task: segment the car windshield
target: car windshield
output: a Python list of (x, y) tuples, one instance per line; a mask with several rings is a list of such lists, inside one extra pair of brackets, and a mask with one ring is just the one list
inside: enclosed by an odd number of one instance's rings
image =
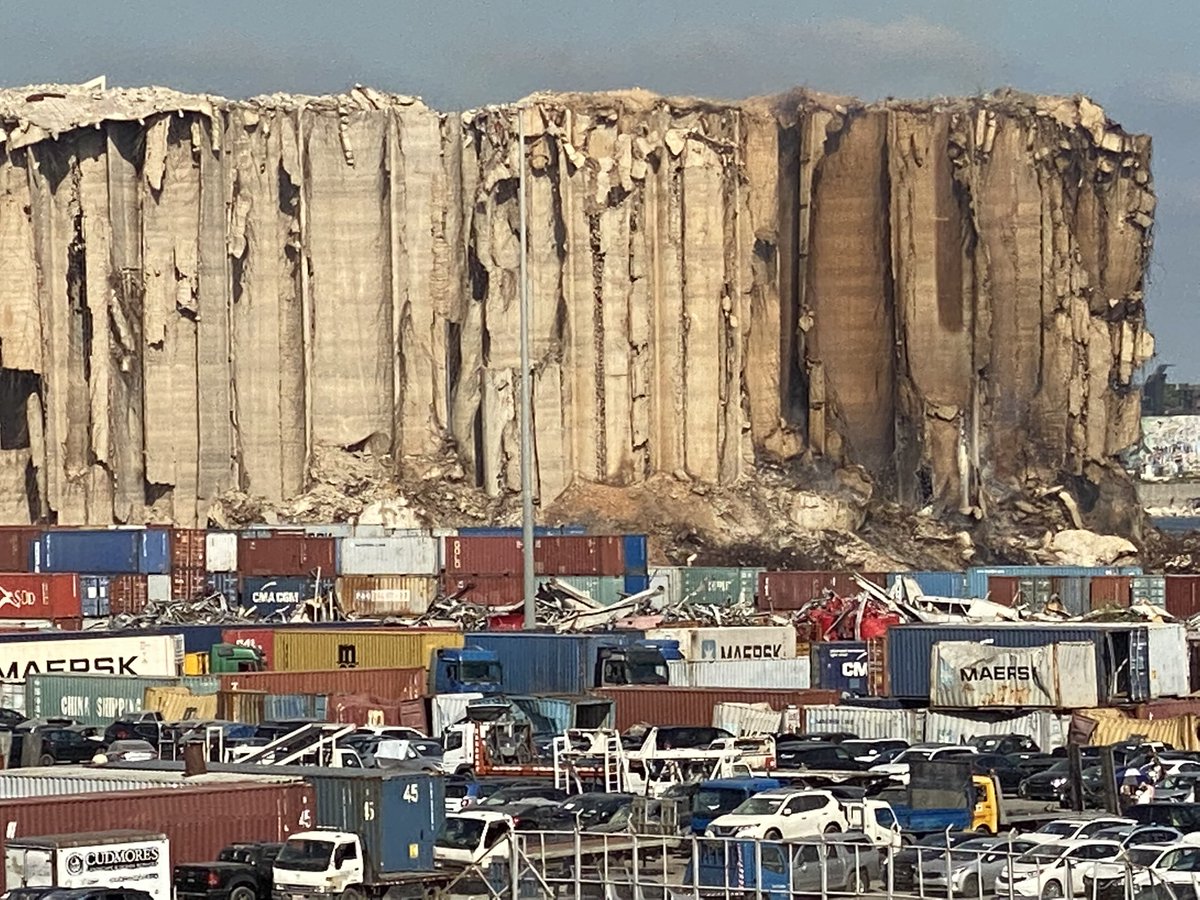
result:
[(759, 797), (750, 797), (744, 801), (733, 810), (733, 814), (740, 815), (771, 815), (777, 812), (783, 801), (780, 797)]
[(897, 755), (894, 760), (896, 763), (908, 763), (914, 761), (921, 761), (930, 760), (934, 752), (934, 749), (921, 749), (911, 748), (905, 750)]
[(1046, 863), (1058, 860), (1067, 850), (1066, 846), (1055, 844), (1043, 844), (1028, 850), (1019, 857), (1017, 861), (1023, 863)]
[(1200, 780), (1200, 773), (1194, 772), (1187, 772), (1173, 775), (1166, 777), (1159, 787), (1170, 789), (1179, 788), (1189, 789)]
[(580, 824), (584, 826), (602, 824), (606, 822), (625, 804), (623, 800), (606, 798), (588, 800), (580, 798), (566, 802), (562, 805), (563, 809), (576, 816)]
[(1142, 866), (1152, 866), (1164, 852), (1162, 849), (1152, 848), (1138, 848), (1126, 850), (1126, 856), (1133, 865)]
[(485, 823), (479, 819), (453, 816), (447, 816), (444, 825), (435, 842), (436, 846), (451, 849), (472, 850), (477, 847), (483, 834)]
[(719, 815), (733, 810), (746, 800), (746, 792), (731, 788), (705, 788), (698, 791), (695, 797), (693, 807), (694, 812), (701, 815), (710, 814), (715, 814)]
[(460, 667), (460, 681), (467, 684), (478, 683), (498, 683), (502, 680), (501, 667), (498, 662), (461, 662)]
[(275, 861), (275, 865), (280, 868), (303, 871), (325, 871), (328, 867), (334, 844), (330, 841), (322, 840), (293, 838), (286, 841)]
[(665, 662), (642, 662), (630, 659), (626, 662), (631, 684), (668, 684), (668, 672)]
[(1057, 821), (1048, 823), (1037, 830), (1041, 834), (1065, 837), (1075, 834), (1078, 830), (1079, 826), (1075, 823)]

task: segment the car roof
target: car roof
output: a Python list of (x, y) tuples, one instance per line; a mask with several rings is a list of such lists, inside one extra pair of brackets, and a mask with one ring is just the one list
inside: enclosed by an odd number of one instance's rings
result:
[(730, 778), (707, 780), (699, 783), (699, 788), (755, 788), (761, 785), (763, 790), (773, 790), (781, 787), (777, 779), (766, 777), (748, 777), (744, 778)]

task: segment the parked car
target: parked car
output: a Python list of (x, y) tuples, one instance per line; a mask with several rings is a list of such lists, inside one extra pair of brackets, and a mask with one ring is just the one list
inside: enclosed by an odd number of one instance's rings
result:
[(1068, 760), (1060, 759), (1047, 768), (1035, 774), (1030, 775), (1019, 783), (1018, 794), (1021, 798), (1051, 802), (1061, 802), (1065, 797), (1070, 778), (1070, 766)]
[(109, 744), (115, 741), (135, 739), (145, 741), (157, 749), (161, 741), (164, 722), (160, 711), (141, 711), (126, 714), (114, 721), (104, 731), (104, 741)]
[(1169, 862), (1178, 862), (1178, 848), (1158, 845), (1135, 845), (1126, 847), (1123, 852), (1112, 860), (1094, 863), (1085, 869), (1083, 876), (1084, 896), (1095, 897), (1099, 900), (1123, 900), (1127, 895), (1127, 884), (1133, 874), (1143, 872), (1160, 873)]
[(978, 755), (978, 749), (968, 745), (940, 744), (927, 744), (914, 745), (901, 752), (891, 762), (872, 765), (869, 771), (897, 778), (906, 783), (909, 776), (911, 762), (918, 761), (946, 760), (966, 756)]
[(1154, 799), (1162, 802), (1194, 803), (1197, 799), (1197, 787), (1200, 783), (1200, 773), (1188, 772), (1165, 777), (1162, 782), (1155, 786)]
[(183, 864), (174, 867), (175, 900), (270, 900), (272, 891), (272, 865), (283, 844), (271, 842), (262, 843), (246, 842), (227, 846), (220, 851), (215, 861)]
[(82, 888), (57, 888), (42, 895), (40, 900), (153, 900), (152, 895), (145, 891), (124, 887), (97, 886)]
[(15, 709), (4, 707), (0, 707), (0, 731), (10, 731), (17, 726), (27, 720), (26, 714)]
[(511, 787), (535, 790), (546, 786), (544, 781), (529, 779), (497, 778), (478, 778), (461, 776), (447, 776), (445, 790), (447, 812), (456, 812), (479, 803), (496, 792)]
[(97, 729), (85, 726), (72, 726), (68, 727), (49, 727), (38, 730), (35, 735), (42, 741), (38, 759), (40, 765), (47, 766), (63, 763), (76, 763), (91, 762), (98, 752), (102, 751), (104, 746), (102, 739), (96, 733)]
[[(892, 879), (894, 888), (899, 891), (910, 892), (919, 884), (921, 867), (940, 854), (944, 856), (948, 851), (968, 841), (980, 839), (978, 832), (962, 832), (938, 833), (923, 836), (913, 844), (901, 850), (893, 856), (891, 865), (893, 869)], [(887, 866), (885, 860), (885, 876)]]
[(564, 803), (570, 796), (567, 792), (544, 782), (517, 782), (500, 786), (477, 801), (475, 805), (478, 808), (498, 807), (530, 800), (540, 800), (557, 805)]
[(1179, 830), (1165, 826), (1143, 826), (1130, 823), (1123, 825), (1103, 828), (1090, 836), (1098, 840), (1115, 840), (1124, 847), (1174, 844), (1183, 840), (1184, 836)]
[[(721, 739), (735, 737), (729, 731), (720, 728), (700, 726), (660, 726), (656, 728), (655, 745), (658, 750), (681, 749), (701, 749), (709, 747), (713, 742)], [(637, 750), (643, 746), (648, 734), (648, 728), (633, 728), (621, 736), (622, 744), (626, 749)]]
[(1200, 847), (1170, 847), (1148, 867), (1142, 869), (1132, 877), (1134, 892), (1157, 884), (1165, 884), (1171, 886), (1181, 885), (1194, 887), (1200, 884)]
[(851, 752), (838, 744), (825, 742), (777, 742), (776, 749), (777, 767), (782, 770), (814, 769), (844, 771), (861, 771), (867, 768), (868, 764), (858, 761)]
[(716, 779), (700, 783), (693, 802), (691, 822), (693, 831), (698, 834), (703, 834), (714, 820), (732, 812), (746, 800), (755, 795), (764, 791), (781, 788), (781, 783), (775, 778), (743, 778)]
[(1200, 803), (1154, 802), (1132, 806), (1126, 812), (1127, 817), (1140, 825), (1155, 825), (1173, 827), (1186, 834), (1200, 831)]
[(102, 759), (107, 762), (137, 762), (154, 760), (158, 758), (158, 752), (149, 742), (139, 739), (116, 740), (104, 748), (97, 750), (93, 760)]
[(706, 831), (706, 837), (744, 836), (772, 840), (792, 840), (848, 830), (848, 822), (839, 800), (828, 790), (797, 790), (782, 788), (762, 792), (744, 801), (732, 812), (714, 819)]
[(1057, 843), (1068, 842), (1094, 837), (1100, 830), (1127, 825), (1137, 824), (1129, 818), (1106, 816), (1097, 817), (1059, 818), (1046, 823), (1034, 831), (1022, 836), (1038, 843)]
[(841, 731), (818, 731), (799, 734), (776, 735), (776, 741), (809, 742), (840, 743), (849, 740), (859, 740), (858, 735), (851, 732)]
[(862, 763), (873, 764), (881, 762), (880, 755), (888, 752), (898, 753), (906, 749), (910, 746), (909, 742), (901, 739), (854, 739), (841, 742), (840, 746)]
[(1114, 859), (1121, 853), (1122, 847), (1117, 842), (1083, 839), (1041, 843), (1027, 851), (999, 872), (995, 880), (995, 892), (1001, 896), (1010, 893), (1015, 896), (1040, 898), (1040, 900), (1050, 900), (1082, 894), (1085, 863)]
[(1001, 792), (1005, 795), (1014, 796), (1018, 793), (1020, 784), (1026, 777), (1025, 773), (1006, 756), (997, 753), (987, 752), (981, 752), (971, 758), (973, 774), (994, 775), (1000, 783)]
[(961, 841), (950, 851), (948, 861), (946, 852), (933, 851), (922, 863), (918, 874), (919, 886), (926, 892), (941, 893), (947, 892), (967, 898), (977, 898), (983, 894), (994, 894), (996, 877), (1010, 862), (1037, 845), (1031, 841), (1020, 839), (1011, 840), (1006, 836), (990, 836)]
[(1011, 734), (997, 734), (977, 736), (972, 738), (968, 743), (975, 747), (982, 753), (994, 753), (1003, 755), (1022, 752), (1029, 753), (1037, 753), (1041, 751), (1037, 743), (1029, 735)]
[(624, 793), (605, 793), (600, 792), (576, 795), (561, 804), (560, 809), (569, 814), (572, 820), (578, 823), (579, 831), (591, 831), (598, 827), (606, 825), (623, 809), (628, 809), (634, 798), (632, 794)]

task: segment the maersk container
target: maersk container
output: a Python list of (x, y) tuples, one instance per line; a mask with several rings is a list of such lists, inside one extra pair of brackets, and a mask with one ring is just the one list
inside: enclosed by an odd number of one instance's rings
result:
[(775, 626), (686, 627), (669, 626), (647, 630), (645, 638), (653, 640), (677, 640), (682, 657), (690, 661), (705, 660), (771, 660), (795, 658), (797, 654), (796, 629), (792, 625)]
[(125, 714), (144, 709), (145, 688), (184, 686), (194, 694), (215, 694), (220, 682), (216, 677), (121, 677), (93, 675), (43, 674), (30, 676), (25, 683), (26, 715), (32, 718), (68, 716), (92, 726), (104, 726)]
[(339, 543), (339, 571), (342, 576), (412, 575), (436, 575), (439, 570), (439, 541), (428, 533), (374, 538), (352, 537), (342, 538)]
[(346, 668), (428, 668), (437, 649), (463, 647), (463, 632), (452, 630), (377, 627), (372, 629), (335, 628), (306, 630), (281, 630), (276, 633), (274, 649), (275, 668), (280, 671), (319, 670)]
[(33, 546), (33, 569), (39, 572), (114, 574), (167, 574), (170, 570), (170, 532), (166, 529), (119, 528), (103, 530), (52, 530), (44, 532)]
[(504, 692), (514, 694), (583, 694), (595, 686), (595, 673), (598, 651), (602, 647), (624, 646), (643, 638), (643, 633), (634, 631), (622, 631), (613, 633), (557, 634), (503, 632), (473, 632), (465, 636), (465, 645), (495, 652), (502, 666)]
[(936, 597), (962, 598), (966, 591), (966, 573), (950, 571), (916, 571), (914, 572), (896, 572), (887, 574), (887, 586), (889, 590), (902, 578), (915, 580), (923, 594)]
[(1120, 567), (1116, 566), (1104, 567), (1064, 566), (983, 566), (967, 569), (967, 597), (984, 598), (988, 592), (988, 576), (996, 576), (1022, 578), (1051, 578), (1057, 576), (1074, 577), (1084, 577), (1100, 575), (1125, 575), (1138, 576), (1142, 574), (1141, 567)]
[(176, 676), (182, 661), (182, 638), (178, 635), (158, 635), (136, 632), (129, 636), (119, 634), (103, 635), (87, 632), (69, 632), (65, 638), (53, 639), (41, 634), (30, 635), (31, 639), (11, 640), (16, 635), (8, 635), (0, 643), (0, 679), (21, 680), (40, 673), (58, 673), (118, 675)]
[(862, 641), (818, 642), (811, 647), (813, 682), (814, 688), (835, 690), (855, 696), (868, 696), (868, 678), (867, 643)]
[(623, 542), (623, 550), (626, 575), (646, 575), (648, 571), (648, 539), (646, 535), (640, 534), (624, 535)]

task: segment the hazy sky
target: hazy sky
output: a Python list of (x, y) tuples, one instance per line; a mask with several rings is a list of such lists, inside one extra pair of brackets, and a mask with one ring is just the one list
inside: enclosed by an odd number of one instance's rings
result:
[(908, 0), (816, 3), (799, 0), (632, 0), (473, 2), (462, 0), (403, 2), (208, 0), (204, 3), (41, 0), (37, 3), (5, 3), (0, 84), (82, 80), (102, 73), (119, 86), (152, 83), (237, 97), (277, 91), (329, 93), (359, 82), (387, 90), (416, 94), (440, 109), (458, 109), (517, 98), (538, 89), (585, 90), (639, 86), (662, 92), (730, 98), (779, 91), (795, 85), (870, 98), (975, 93), (1007, 85), (1034, 92), (1087, 93), (1128, 129), (1154, 136), (1154, 167), (1159, 203), (1148, 307), (1161, 361), (1175, 363), (1174, 377), (1200, 382), (1200, 325), (1193, 313), (1200, 284), (1200, 174), (1195, 171), (1200, 140), (1200, 5), (1193, 0), (1146, 0), (1120, 3), (1053, 0)]

